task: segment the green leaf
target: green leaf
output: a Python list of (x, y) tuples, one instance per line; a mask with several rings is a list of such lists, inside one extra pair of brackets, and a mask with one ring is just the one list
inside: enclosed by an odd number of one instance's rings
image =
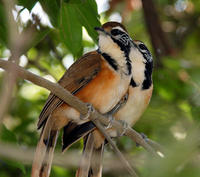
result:
[(5, 9), (2, 3), (0, 1), (0, 35), (1, 33), (0, 38), (0, 43), (3, 43), (1, 44), (6, 45), (7, 43), (7, 35), (8, 37), (7, 30), (7, 26), (5, 13)]
[(63, 3), (61, 10), (60, 30), (61, 39), (62, 39), (64, 43), (67, 47), (73, 54), (75, 56), (79, 56), (80, 52), (81, 50), (82, 52), (82, 27), (78, 19), (75, 8), (77, 6), (72, 4), (67, 3)]
[(30, 0), (32, 1), (28, 0), (19, 0), (17, 1), (18, 5), (20, 5), (26, 8), (30, 11), (38, 1), (36, 0)]
[(96, 2), (93, 0), (86, 0), (88, 1), (83, 1), (83, 3), (74, 5), (74, 6), (76, 10), (77, 17), (78, 17), (80, 22), (86, 29), (88, 33), (95, 42), (97, 42), (97, 39), (98, 35), (94, 28), (95, 27), (101, 26), (100, 22), (99, 21), (99, 15), (98, 15)]
[(85, 0), (64, 0), (64, 2), (69, 3), (75, 4), (80, 3), (81, 3)]
[(5, 142), (17, 142), (17, 139), (15, 134), (4, 126), (5, 125), (2, 125), (1, 136), (1, 140), (3, 140)]
[(40, 0), (40, 2), (43, 8), (48, 15), (53, 26), (58, 27), (59, 22), (58, 19), (59, 21), (60, 7), (60, 0)]
[(48, 35), (51, 31), (51, 29), (47, 27), (45, 27), (43, 28), (37, 32), (37, 33), (34, 39), (31, 43), (29, 47), (28, 45), (28, 49), (29, 49), (35, 46)]
[(8, 164), (8, 165), (13, 167), (16, 168), (20, 169), (23, 173), (24, 174), (26, 174), (26, 170), (24, 165), (23, 164), (19, 162), (6, 159), (3, 159), (4, 162)]

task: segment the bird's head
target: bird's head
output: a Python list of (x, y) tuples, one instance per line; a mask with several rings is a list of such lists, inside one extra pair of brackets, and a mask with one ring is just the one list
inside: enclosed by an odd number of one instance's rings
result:
[(121, 23), (115, 22), (108, 22), (104, 24), (103, 23), (102, 27), (96, 27), (95, 29), (99, 34), (99, 46), (100, 50), (107, 50), (113, 48), (113, 47), (124, 51), (129, 50), (130, 46), (132, 40), (128, 34), (127, 30), (125, 28)]
[(129, 55), (132, 43), (132, 40), (124, 26), (120, 23), (116, 22), (107, 22), (100, 27), (96, 27), (95, 29), (99, 34), (98, 47), (99, 47), (98, 51), (105, 56), (109, 56), (115, 64), (113, 64), (117, 66), (115, 67), (121, 70), (121, 71), (127, 75), (130, 75), (131, 73), (131, 60), (129, 59)]
[[(118, 66), (122, 68), (127, 75), (132, 74), (132, 76), (135, 81), (135, 85), (143, 85), (144, 89), (148, 88), (151, 83), (151, 78), (153, 66), (153, 59), (151, 54), (147, 47), (146, 48), (145, 44), (140, 41), (134, 40), (132, 40), (128, 33), (126, 29), (121, 23), (115, 22), (107, 22), (100, 27), (96, 27), (95, 29), (99, 34), (98, 51), (102, 54), (106, 53), (110, 57), (115, 60)], [(147, 82), (146, 80), (148, 80), (148, 84)]]
[(143, 90), (150, 88), (152, 84), (152, 80), (153, 62), (153, 58), (150, 52), (144, 43), (138, 40), (133, 40), (133, 44), (135, 47), (134, 49), (133, 47), (130, 53), (130, 57), (132, 64), (132, 82), (133, 86), (138, 86), (140, 85)]

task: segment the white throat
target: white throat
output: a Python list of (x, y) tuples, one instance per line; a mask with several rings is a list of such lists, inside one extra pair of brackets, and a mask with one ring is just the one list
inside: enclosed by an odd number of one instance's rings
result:
[(132, 46), (130, 53), (130, 59), (132, 62), (132, 73), (133, 79), (137, 85), (141, 85), (142, 87), (142, 84), (145, 79), (145, 62), (146, 62), (143, 57), (140, 51), (136, 48), (133, 48)]
[(102, 53), (106, 53), (107, 54), (116, 61), (119, 67), (119, 70), (122, 70), (120, 71), (125, 73), (127, 72), (126, 63), (126, 59), (124, 53), (117, 44), (113, 42), (113, 40), (109, 37), (111, 36), (104, 35), (100, 35), (99, 38), (99, 48)]

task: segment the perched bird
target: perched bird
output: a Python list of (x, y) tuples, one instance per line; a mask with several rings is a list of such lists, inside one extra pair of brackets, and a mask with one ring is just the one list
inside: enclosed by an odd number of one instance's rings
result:
[[(133, 45), (132, 41), (124, 27), (120, 23), (114, 22), (109, 22), (100, 27), (96, 27), (95, 30), (99, 33), (98, 46), (98, 50), (86, 54), (78, 60), (70, 67), (59, 81), (59, 84), (84, 102), (89, 103), (102, 114), (106, 113), (113, 109), (115, 106), (127, 92), (132, 78), (132, 66), (131, 61), (139, 55), (133, 51), (138, 50), (137, 46)], [(95, 147), (101, 146), (104, 141), (104, 139), (100, 132), (96, 129), (93, 123), (87, 119), (83, 119), (81, 114), (75, 109), (67, 104), (52, 93), (51, 93), (48, 98), (42, 111), (39, 117), (38, 128), (42, 128), (40, 139), (37, 146), (32, 167), (32, 177), (49, 177), (54, 150), (58, 135), (60, 129), (64, 128), (63, 141), (63, 151), (82, 137), (92, 131), (95, 143)]]
[[(153, 89), (152, 77), (153, 63), (153, 59), (151, 54), (147, 47), (140, 41), (133, 40), (132, 45), (136, 46), (136, 50), (134, 50), (134, 57), (130, 57), (132, 65), (132, 76), (128, 91), (128, 97), (126, 102), (124, 106), (120, 107), (120, 109), (114, 112), (113, 116), (115, 120), (121, 120), (125, 122), (132, 127), (141, 116), (147, 107), (151, 98), (152, 93)], [(80, 167), (77, 172), (77, 177), (85, 176), (90, 177), (102, 177), (102, 160), (104, 145), (102, 142), (101, 146), (95, 146), (94, 142), (92, 141), (93, 137), (88, 135), (84, 140), (84, 146), (83, 155), (81, 161)], [(110, 128), (107, 130), (111, 137), (116, 137), (120, 133), (112, 128)], [(116, 31), (116, 34), (121, 33)], [(87, 158), (87, 162), (85, 159), (83, 158)]]

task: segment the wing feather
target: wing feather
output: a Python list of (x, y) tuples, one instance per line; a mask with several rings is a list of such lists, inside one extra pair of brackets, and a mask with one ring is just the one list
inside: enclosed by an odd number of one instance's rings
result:
[[(95, 51), (86, 54), (78, 60), (69, 68), (58, 82), (60, 85), (73, 94), (77, 93), (80, 90), (86, 85), (97, 75), (101, 68), (101, 55), (99, 54)], [(38, 129), (42, 127), (53, 110), (60, 106), (63, 102), (62, 100), (52, 93), (51, 92), (40, 114), (38, 124)]]

